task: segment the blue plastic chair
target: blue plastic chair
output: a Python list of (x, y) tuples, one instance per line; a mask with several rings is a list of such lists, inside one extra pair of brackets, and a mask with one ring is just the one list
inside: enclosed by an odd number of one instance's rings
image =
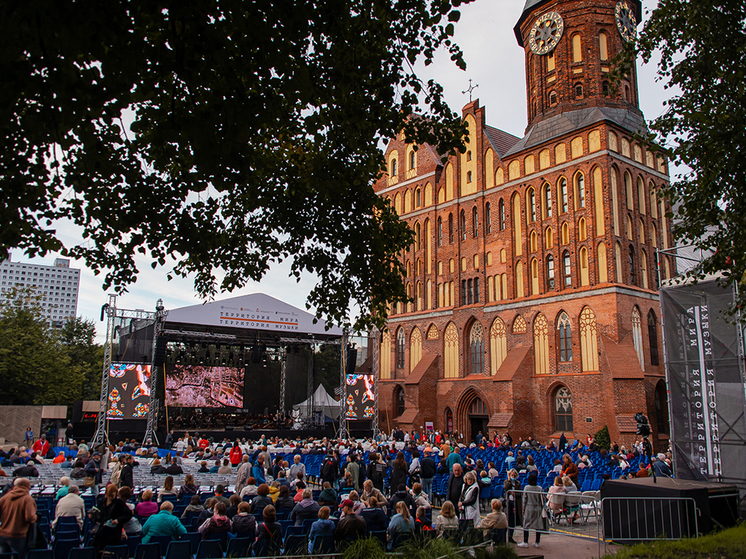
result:
[(126, 541), (129, 552), (129, 557), (134, 557), (136, 552), (137, 546), (140, 545), (142, 538), (139, 534), (135, 536), (128, 536)]
[(251, 553), (250, 549), (254, 541), (254, 537), (248, 538), (237, 537), (230, 540), (226, 553), (226, 557), (250, 557)]
[[(183, 541), (171, 541), (168, 545), (166, 553), (164, 555), (164, 559), (184, 559), (186, 558), (191, 559), (192, 554), (191, 549), (191, 543), (185, 540)], [(247, 555), (237, 555), (234, 557), (247, 557)]]
[(219, 540), (202, 540), (199, 545), (196, 556), (196, 559), (223, 559), (223, 553)]
[(287, 536), (284, 546), (284, 555), (303, 555), (307, 553), (308, 547), (308, 540), (306, 534), (296, 534)]
[(68, 559), (71, 550), (80, 546), (80, 541), (76, 538), (77, 539), (56, 539), (53, 545), (54, 559)]
[(161, 556), (165, 555), (172, 540), (171, 536), (170, 535), (166, 536), (151, 536), (149, 543), (155, 543), (159, 544), (159, 552)]
[(157, 543), (148, 543), (146, 544), (140, 543), (135, 550), (134, 559), (160, 559), (160, 545)]
[(27, 559), (54, 559), (54, 555), (52, 549), (33, 549), (28, 551)]
[(286, 539), (292, 536), (299, 535), (303, 535), (307, 534), (308, 530), (303, 526), (288, 526), (285, 531), (284, 538)]
[(182, 540), (189, 541), (191, 548), (191, 554), (194, 555), (197, 553), (198, 547), (202, 539), (202, 535), (197, 532), (188, 532), (182, 536)]
[(108, 546), (103, 550), (109, 554), (109, 559), (127, 559), (130, 557), (129, 548), (125, 545), (121, 545), (117, 546)]
[(219, 541), (222, 549), (227, 549), (228, 532), (218, 532), (216, 533), (211, 533), (204, 539), (209, 540), (215, 540)]
[(97, 559), (96, 549), (92, 547), (83, 547), (81, 548), (75, 548), (71, 549), (69, 554), (68, 559)]

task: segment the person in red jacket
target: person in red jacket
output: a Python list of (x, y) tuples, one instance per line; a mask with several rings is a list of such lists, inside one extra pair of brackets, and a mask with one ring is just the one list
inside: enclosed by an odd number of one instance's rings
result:
[(564, 454), (562, 461), (562, 466), (561, 475), (569, 477), (573, 482), (578, 487), (578, 481), (579, 471), (577, 467), (572, 460), (569, 454)]
[(17, 552), (19, 559), (25, 559), (27, 551), (27, 535), (29, 528), (37, 519), (35, 500), (29, 494), (31, 485), (29, 480), (25, 478), (16, 478), (13, 489), (0, 498), (0, 549), (4, 552)]
[(43, 433), (38, 441), (33, 445), (32, 450), (39, 453), (44, 459), (48, 453), (50, 448), (50, 444), (46, 439), (46, 437)]
[(243, 453), (238, 440), (236, 440), (233, 447), (231, 449), (229, 455), (230, 462), (233, 467), (238, 467), (239, 464), (241, 464)]

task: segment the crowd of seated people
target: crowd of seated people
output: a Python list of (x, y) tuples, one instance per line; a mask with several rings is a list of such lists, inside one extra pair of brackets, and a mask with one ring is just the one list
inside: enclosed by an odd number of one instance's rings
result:
[[(22, 447), (0, 454), (1, 474), (33, 480), (34, 470), (54, 468), (61, 474), (52, 494), (53, 504), (46, 516), (47, 522), (71, 515), (79, 524), (79, 499), (86, 499), (86, 511), (98, 495), (88, 496), (87, 467), (94, 459), (105, 471), (98, 508), (129, 537), (182, 536), (180, 527), (209, 539), (223, 533), (247, 535), (261, 549), (277, 540), (277, 526), (304, 529), (309, 550), (315, 549), (314, 540), (344, 542), (361, 533), (382, 533), (392, 543), (404, 534), (432, 531), (438, 537), (458, 526), (458, 517), (466, 515), (478, 524), (481, 518), (480, 504), (490, 507), (481, 527), (486, 531), (507, 529), (509, 540), (520, 519), (523, 504), (518, 493), (524, 491), (528, 474), (538, 481), (542, 504), (551, 514), (562, 515), (589, 474), (619, 477), (671, 476), (670, 455), (650, 456), (642, 440), (628, 448), (613, 444), (611, 450), (599, 452), (591, 436), (584, 444), (576, 440), (540, 445), (531, 438), (513, 443), (507, 434), (498, 440), (480, 439), (466, 447), (437, 432), (423, 439), (416, 432), (356, 441), (309, 439), (301, 441), (263, 437), (255, 441), (240, 439), (215, 441), (187, 433), (183, 437), (171, 438), (167, 449), (126, 440), (100, 448), (102, 457), (82, 441), (62, 449), (39, 447), (47, 455)], [(99, 549), (123, 540), (117, 530), (98, 530), (97, 539), (90, 542)], [(480, 490), (497, 484), (504, 489), (505, 501), (479, 499)], [(430, 504), (440, 491), (442, 511), (433, 523)], [(96, 523), (86, 514), (84, 532)], [(438, 488), (433, 487), (433, 477), (442, 481)]]

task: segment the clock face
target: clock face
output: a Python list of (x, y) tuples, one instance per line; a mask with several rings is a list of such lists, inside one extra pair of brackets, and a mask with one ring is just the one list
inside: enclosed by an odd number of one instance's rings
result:
[(620, 33), (625, 42), (628, 42), (636, 38), (637, 34), (637, 24), (634, 12), (630, 7), (625, 0), (618, 2), (615, 9), (616, 23)]
[(529, 39), (529, 45), (532, 52), (538, 55), (544, 55), (549, 53), (555, 49), (562, 36), (564, 28), (564, 21), (558, 12), (548, 12), (537, 19), (530, 32)]

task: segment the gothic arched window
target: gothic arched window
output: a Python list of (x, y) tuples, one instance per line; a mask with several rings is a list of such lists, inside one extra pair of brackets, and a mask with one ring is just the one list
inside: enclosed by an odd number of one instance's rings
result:
[(571, 393), (567, 387), (562, 386), (558, 388), (554, 395), (554, 422), (555, 430), (559, 432), (573, 432), (573, 427), (572, 404)]
[(553, 256), (549, 255), (546, 260), (546, 280), (547, 290), (552, 290), (555, 286), (555, 264)]
[(565, 287), (568, 287), (572, 285), (572, 275), (571, 260), (570, 255), (568, 251), (564, 251), (562, 258), (563, 260), (563, 282)]
[(574, 191), (576, 209), (585, 208), (585, 190), (584, 175), (581, 173), (577, 173), (575, 177), (575, 193)]
[(472, 208), (472, 232), (473, 238), (477, 238), (478, 236), (478, 228), (479, 230), (478, 221), (478, 214), (476, 206)]
[(547, 183), (543, 186), (544, 208), (544, 213), (546, 218), (552, 217), (552, 207), (551, 190), (551, 186)]
[(559, 358), (559, 362), (572, 362), (572, 346), (571, 325), (570, 320), (567, 314), (563, 312), (559, 317), (557, 323), (557, 343)]
[(498, 206), (498, 212), (499, 230), (505, 230), (505, 224), (506, 226), (505, 217), (505, 208), (504, 201), (500, 198)]
[(536, 196), (534, 188), (530, 188), (527, 193), (527, 213), (528, 211), (527, 219), (529, 223), (536, 221)]
[(405, 410), (405, 397), (404, 390), (400, 385), (397, 388), (396, 400), (397, 410), (397, 416), (401, 416)]
[(487, 234), (491, 234), (491, 204), (488, 202), (485, 206), (485, 233)]
[(658, 366), (659, 364), (657, 329), (657, 321), (656, 316), (652, 309), (648, 312), (648, 330), (650, 354), (651, 365)]
[(484, 337), (483, 328), (480, 322), (474, 322), (470, 330), (469, 338), (470, 356), (470, 372), (473, 374), (483, 374)]
[(467, 239), (466, 238), (466, 215), (464, 210), (462, 209), (460, 213), (460, 224), (459, 222), (460, 230), (460, 237), (462, 241)]
[(396, 356), (396, 364), (398, 369), (403, 369), (405, 365), (405, 357), (406, 337), (403, 328), (400, 328), (397, 333)]

